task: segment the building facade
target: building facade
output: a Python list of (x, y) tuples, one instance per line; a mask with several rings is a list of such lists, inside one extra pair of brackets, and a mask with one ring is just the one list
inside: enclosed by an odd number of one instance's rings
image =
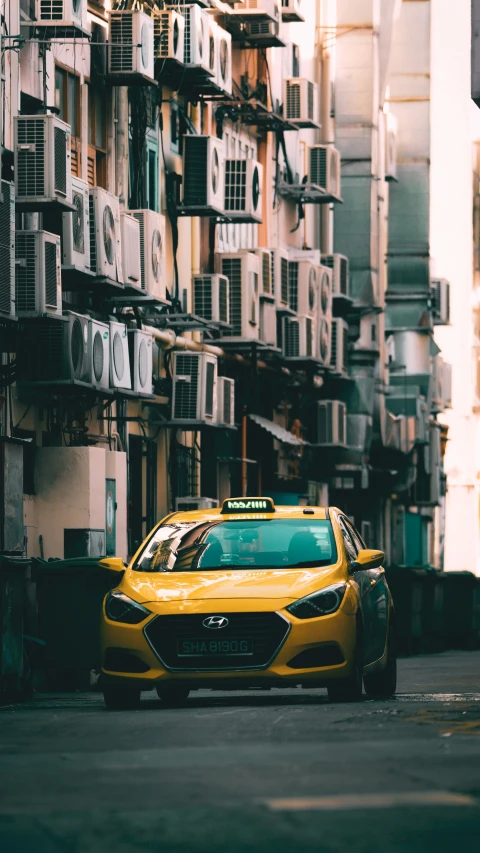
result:
[(241, 3), (213, 0), (183, 5), (155, 3), (16, 0), (4, 6), (2, 21), (2, 191), (0, 199), (1, 296), (0, 317), (3, 524), (0, 549), (50, 557), (132, 553), (156, 520), (175, 508), (208, 505), (231, 495), (268, 494), (279, 503), (329, 503), (342, 506), (353, 519), (367, 544), (385, 548), (391, 564), (443, 566), (446, 482), (442, 463), (447, 430), (437, 418), (450, 404), (451, 371), (434, 339), (435, 325), (449, 323), (449, 283), (438, 269), (433, 280), (430, 252), (430, 69), (431, 3), (424, 0), (245, 0)]

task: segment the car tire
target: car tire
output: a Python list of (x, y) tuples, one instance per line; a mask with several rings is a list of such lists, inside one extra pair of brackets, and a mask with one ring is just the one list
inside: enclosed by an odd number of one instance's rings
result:
[(363, 676), (365, 691), (368, 697), (374, 699), (386, 699), (390, 698), (395, 694), (397, 679), (397, 659), (395, 645), (393, 626), (389, 630), (387, 649), (387, 660), (385, 668), (382, 671)]
[(352, 670), (349, 676), (332, 682), (328, 687), (328, 699), (332, 702), (356, 702), (361, 700), (363, 689), (362, 664), (363, 660), (363, 649), (361, 627), (357, 631), (357, 643), (356, 641), (354, 664)]
[(180, 684), (171, 684), (159, 685), (155, 688), (159, 699), (166, 705), (182, 705), (188, 698), (190, 691), (188, 688)]
[(141, 693), (140, 689), (132, 687), (125, 687), (109, 686), (103, 688), (103, 694), (106, 707), (110, 710), (123, 710), (134, 709), (138, 707), (140, 703), (140, 697)]

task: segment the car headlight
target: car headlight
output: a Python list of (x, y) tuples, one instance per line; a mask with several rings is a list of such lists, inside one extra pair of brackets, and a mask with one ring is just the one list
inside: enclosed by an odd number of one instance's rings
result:
[(347, 587), (347, 583), (337, 583), (323, 589), (297, 601), (285, 609), (300, 619), (309, 619), (331, 614), (337, 611), (344, 597)]
[(131, 624), (137, 624), (143, 621), (151, 612), (141, 604), (133, 600), (119, 590), (108, 592), (105, 604), (105, 611), (108, 618), (113, 621)]

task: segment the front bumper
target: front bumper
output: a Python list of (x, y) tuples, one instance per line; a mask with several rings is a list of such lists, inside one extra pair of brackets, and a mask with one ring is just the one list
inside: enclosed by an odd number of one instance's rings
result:
[[(356, 636), (355, 608), (345, 599), (337, 613), (313, 619), (300, 620), (285, 610), (285, 602), (245, 601), (228, 602), (222, 601), (195, 601), (178, 603), (147, 605), (152, 611), (152, 616), (139, 625), (129, 625), (112, 622), (104, 616), (102, 627), (102, 681), (135, 683), (145, 689), (152, 689), (157, 683), (169, 681), (186, 684), (192, 689), (212, 688), (241, 690), (248, 687), (262, 687), (298, 685), (324, 686), (333, 680), (347, 676), (353, 665)], [(199, 670), (194, 662), (179, 666), (152, 642), (154, 623), (159, 626), (162, 616), (173, 617), (203, 616), (231, 613), (234, 605), (238, 617), (255, 617), (256, 622), (270, 622), (275, 614), (284, 627), (280, 641), (272, 646), (272, 655), (253, 666), (239, 665), (238, 660), (222, 661), (213, 668), (202, 662)]]

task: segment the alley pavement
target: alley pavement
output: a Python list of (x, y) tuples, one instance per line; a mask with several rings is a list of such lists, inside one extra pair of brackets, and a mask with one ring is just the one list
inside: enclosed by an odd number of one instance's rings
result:
[(153, 693), (144, 693), (138, 711), (106, 712), (100, 693), (39, 695), (26, 704), (3, 707), (0, 718), (0, 848), (3, 853), (234, 853), (431, 853), (480, 851), (480, 651), (463, 651), (400, 660), (398, 694), (393, 700), (337, 705), (329, 703), (324, 689), (236, 693), (195, 692), (183, 708), (164, 708)]

